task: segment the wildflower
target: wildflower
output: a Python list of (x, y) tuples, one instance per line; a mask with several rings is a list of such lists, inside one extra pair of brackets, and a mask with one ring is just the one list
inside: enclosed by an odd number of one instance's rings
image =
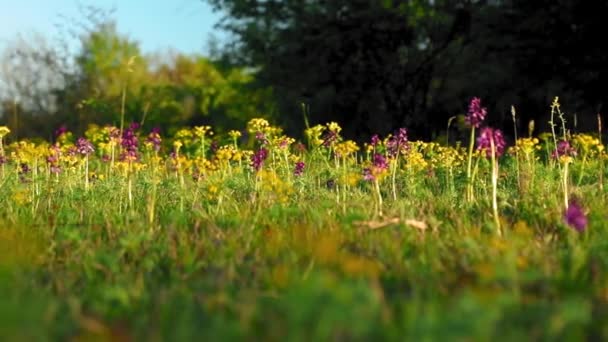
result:
[(204, 137), (205, 136), (209, 136), (213, 135), (213, 131), (211, 130), (211, 126), (196, 126), (193, 131), (194, 135), (195, 135), (200, 138)]
[(469, 106), (468, 112), (465, 118), (465, 122), (469, 125), (473, 127), (478, 128), (485, 118), (487, 114), (487, 109), (481, 106), (481, 101), (479, 97), (475, 97), (471, 99)]
[(242, 136), (242, 133), (240, 131), (234, 130), (230, 130), (228, 133), (228, 134), (231, 138), (236, 140)]
[(331, 122), (326, 125), (327, 129), (323, 137), (323, 141), (322, 144), (324, 147), (328, 147), (332, 146), (337, 142), (341, 140), (339, 133), (340, 133), (342, 129), (338, 124), (334, 122)]
[(334, 131), (328, 130), (323, 137), (322, 141), (322, 146), (327, 147), (328, 147), (334, 144), (339, 138), (338, 132), (336, 131)]
[(251, 156), (251, 166), (253, 167), (255, 171), (259, 171), (263, 165), (263, 164), (265, 160), (268, 156), (268, 150), (264, 148), (261, 148), (255, 153)]
[(575, 149), (571, 146), (569, 142), (565, 140), (562, 140), (557, 143), (556, 151), (555, 149), (552, 153), (552, 158), (557, 159), (563, 157), (573, 157), (577, 155), (577, 153)]
[(294, 176), (298, 177), (303, 175), (303, 173), (305, 168), (305, 164), (303, 161), (299, 161), (295, 163)]
[(305, 130), (305, 134), (307, 138), (310, 145), (315, 146), (313, 147), (319, 146), (323, 143), (323, 139), (322, 141), (321, 136), (322, 135), (325, 129), (325, 127), (321, 125), (316, 125), (316, 126), (309, 128)]
[(82, 137), (77, 140), (76, 147), (78, 153), (82, 155), (87, 156), (94, 152), (94, 148), (92, 144), (85, 138)]
[(5, 126), (0, 126), (0, 139), (7, 135), (7, 134), (11, 132), (9, 128)]
[(59, 164), (61, 154), (61, 150), (58, 145), (54, 145), (49, 148), (49, 150), (50, 154), (47, 156), (46, 160), (49, 165), (49, 169), (51, 173), (56, 174), (60, 173), (61, 172), (61, 168)]
[(266, 130), (270, 125), (268, 121), (264, 119), (260, 118), (254, 118), (249, 121), (247, 125), (248, 127), (248, 131), (251, 133), (262, 132)]
[(121, 160), (126, 160), (133, 161), (138, 159), (138, 139), (135, 132), (139, 127), (139, 124), (133, 122), (123, 133), (121, 141), (121, 145), (124, 150), (121, 156)]
[(478, 148), (476, 148), (480, 151), (485, 151), (488, 158), (492, 157), (492, 151), (491, 146), (494, 145), (494, 150), (497, 157), (500, 157), (504, 152), (506, 144), (502, 133), (500, 130), (491, 128), (490, 127), (486, 127), (481, 130), (481, 133), (477, 140)]
[(564, 214), (564, 220), (566, 223), (568, 225), (579, 232), (583, 232), (588, 224), (588, 220), (580, 205), (574, 200), (569, 202), (567, 209)]
[(376, 178), (384, 173), (389, 167), (388, 163), (385, 157), (381, 154), (375, 153), (372, 158), (372, 163), (371, 167), (365, 168), (363, 171), (363, 176), (364, 180), (371, 181), (376, 180)]
[(151, 145), (154, 151), (158, 152), (160, 149), (162, 140), (161, 139), (160, 134), (160, 130), (158, 127), (154, 127), (151, 131), (148, 136), (146, 142)]
[(267, 137), (266, 139), (266, 135), (262, 132), (257, 131), (255, 135), (255, 139), (262, 145), (266, 145), (269, 143)]
[(66, 126), (65, 125), (61, 125), (54, 133), (56, 138), (60, 138), (60, 137), (68, 132), (68, 130)]
[(7, 162), (7, 158), (4, 156), (0, 155), (0, 165), (6, 164)]
[(387, 152), (390, 157), (395, 157), (400, 153), (406, 150), (408, 146), (408, 141), (407, 132), (406, 128), (400, 128), (395, 135), (390, 138), (387, 142)]
[(374, 134), (371, 138), (371, 145), (375, 147), (380, 143), (380, 139), (378, 135), (379, 134)]
[(358, 151), (360, 149), (359, 148), (355, 142), (351, 140), (347, 140), (336, 145), (334, 149), (335, 156), (340, 158), (342, 157), (346, 157)]

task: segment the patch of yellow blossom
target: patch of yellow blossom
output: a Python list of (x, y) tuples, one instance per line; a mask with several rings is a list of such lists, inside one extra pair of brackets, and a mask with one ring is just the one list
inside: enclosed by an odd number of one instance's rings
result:
[(353, 154), (358, 151), (359, 151), (359, 147), (355, 142), (351, 140), (346, 140), (348, 141), (341, 142), (335, 145), (334, 147), (334, 151), (337, 157), (344, 158), (348, 157), (349, 155)]
[(305, 134), (307, 138), (310, 145), (316, 147), (320, 146), (323, 142), (322, 135), (325, 129), (325, 126), (321, 125), (317, 125), (312, 127), (305, 130)]
[(9, 128), (5, 126), (0, 126), (0, 139), (4, 138), (5, 136), (11, 132)]
[(517, 155), (522, 156), (529, 161), (539, 159), (535, 155), (536, 151), (541, 149), (540, 141), (536, 138), (521, 138), (516, 141), (516, 145), (511, 147), (507, 150), (509, 154), (515, 156)]
[(293, 187), (289, 183), (284, 181), (277, 173), (271, 170), (261, 169), (258, 173), (258, 179), (260, 186), (261, 192), (263, 195), (263, 199), (269, 202), (269, 204), (278, 202), (283, 204), (288, 202), (291, 194), (293, 193)]
[(197, 126), (192, 129), (192, 131), (193, 135), (199, 138), (202, 138), (206, 136), (212, 136), (213, 134), (213, 132), (211, 126)]
[(237, 139), (242, 136), (241, 132), (236, 130), (230, 130), (228, 133), (229, 137), (231, 137), (233, 139)]
[(574, 134), (572, 137), (573, 144), (576, 149), (580, 152), (583, 158), (588, 157), (592, 157), (602, 153), (605, 149), (603, 145), (601, 144), (599, 139), (588, 134)]
[[(193, 139), (193, 134), (192, 130), (185, 128), (181, 129), (175, 133), (174, 138), (174, 147), (176, 147), (176, 149), (183, 147), (187, 148), (188, 147), (192, 145)], [(176, 146), (179, 144), (179, 147)]]

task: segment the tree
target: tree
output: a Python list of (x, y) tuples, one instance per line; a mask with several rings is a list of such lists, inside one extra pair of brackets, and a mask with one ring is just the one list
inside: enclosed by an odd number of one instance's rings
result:
[(258, 68), (257, 77), (261, 85), (273, 87), (288, 126), (301, 129), (300, 101), (310, 104), (312, 121), (337, 120), (344, 124), (347, 135), (368, 135), (373, 132), (385, 133), (397, 127), (407, 125), (427, 131), (428, 118), (423, 115), (434, 99), (432, 90), (437, 87), (436, 70), (443, 55), (468, 29), (467, 12), (447, 7), (441, 1), (369, 1), (365, 0), (311, 1), (290, 0), (280, 1), (226, 0), (209, 0), (214, 6), (228, 13), (221, 26), (233, 33), (236, 38), (225, 54), (231, 62)]
[(270, 0), (206, 0), (227, 14), (220, 25), (236, 37), (223, 50), (227, 62), (256, 68), (258, 83), (273, 88), (282, 113), (292, 127), (300, 128), (299, 102), (310, 103), (313, 121), (337, 120), (346, 124), (346, 134), (364, 138), (372, 132), (383, 133), (404, 125), (410, 127), (413, 137), (431, 138), (444, 131), (449, 117), (463, 113), (471, 96), (481, 96), (491, 112), (489, 124), (512, 128), (510, 106), (515, 105), (520, 116), (519, 128), (524, 132), (529, 119), (536, 119), (537, 126), (545, 126), (549, 106), (554, 96), (560, 96), (572, 124), (572, 113), (578, 113), (579, 129), (582, 122), (595, 123), (592, 118), (607, 100), (603, 85), (608, 77), (608, 47), (593, 40), (604, 25), (603, 15), (608, 9), (608, 2), (600, 0), (585, 1), (569, 0), (401, 0), (370, 1)]

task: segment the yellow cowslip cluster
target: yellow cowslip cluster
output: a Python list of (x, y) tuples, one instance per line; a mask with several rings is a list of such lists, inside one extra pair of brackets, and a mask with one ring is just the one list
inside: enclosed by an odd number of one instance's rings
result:
[(9, 147), (11, 150), (11, 159), (16, 161), (19, 164), (27, 164), (32, 165), (36, 164), (41, 161), (43, 156), (45, 156), (48, 150), (48, 144), (45, 143), (37, 145), (31, 142), (24, 141), (20, 141), (10, 145)]
[(430, 156), (430, 161), (433, 166), (437, 168), (451, 169), (462, 165), (465, 159), (465, 152), (461, 149), (449, 146), (442, 146), (435, 143), (430, 143), (434, 145), (428, 147), (431, 149), (432, 153), (427, 152), (427, 156)]
[(342, 131), (342, 128), (335, 122), (331, 122), (326, 125), (327, 129), (331, 132), (338, 134)]
[(359, 151), (359, 147), (355, 142), (351, 140), (347, 140), (339, 143), (334, 146), (334, 151), (336, 155), (337, 156), (341, 158), (345, 158)]
[(183, 128), (176, 132), (174, 136), (174, 147), (177, 149), (184, 147), (187, 148), (191, 146), (193, 142), (194, 135), (191, 129)]
[(599, 139), (588, 134), (574, 134), (572, 137), (573, 145), (580, 154), (584, 157), (592, 157), (602, 153), (604, 151), (604, 147), (601, 143)]
[(261, 118), (253, 118), (248, 122), (247, 127), (248, 132), (253, 133), (259, 132), (263, 132), (270, 126), (269, 122), (265, 119)]
[(85, 132), (85, 136), (91, 143), (95, 145), (99, 145), (100, 142), (105, 142), (109, 140), (108, 133), (108, 131), (101, 128), (97, 125), (93, 124), (90, 124)]
[(190, 171), (195, 172), (197, 172), (203, 175), (207, 174), (208, 173), (216, 171), (218, 169), (217, 164), (205, 158), (201, 157), (196, 157), (192, 162), (192, 167), (195, 168)]
[(217, 150), (215, 155), (218, 161), (222, 163), (229, 162), (233, 157), (235, 153), (236, 149), (231, 145), (225, 145), (223, 146), (222, 146)]
[(201, 138), (205, 137), (206, 136), (213, 136), (213, 132), (211, 128), (211, 126), (197, 126), (193, 128), (192, 132), (196, 137)]
[(262, 118), (254, 118), (249, 121), (247, 125), (247, 129), (249, 133), (256, 135), (258, 134), (262, 134), (262, 138), (268, 141), (272, 141), (273, 139), (282, 135), (283, 129), (275, 126), (271, 126), (268, 121)]
[(242, 135), (243, 134), (239, 131), (235, 130), (230, 130), (228, 133), (229, 137), (230, 137), (235, 140), (241, 137)]
[(414, 172), (419, 172), (425, 170), (430, 164), (425, 160), (424, 151), (427, 147), (425, 142), (419, 141), (414, 141), (409, 143), (409, 149), (407, 153), (406, 161), (406, 165), (409, 171)]
[(305, 130), (305, 134), (307, 138), (310, 145), (314, 147), (318, 147), (318, 146), (322, 145), (323, 142), (322, 135), (325, 129), (325, 126), (321, 125), (317, 125), (312, 127)]
[(1, 139), (11, 132), (9, 128), (5, 126), (0, 126), (0, 139)]
[(285, 203), (289, 201), (289, 197), (293, 191), (292, 185), (286, 182), (273, 170), (262, 169), (258, 173), (257, 177), (263, 196), (263, 200), (268, 201), (270, 205), (275, 202), (281, 203)]
[(538, 138), (533, 138), (521, 138), (516, 141), (516, 145), (508, 149), (508, 152), (510, 155), (523, 157), (528, 161), (539, 159), (535, 155), (537, 151), (541, 149), (540, 142)]
[(284, 135), (281, 136), (273, 137), (271, 141), (271, 146), (281, 150), (288, 150), (291, 145), (296, 141), (292, 138)]

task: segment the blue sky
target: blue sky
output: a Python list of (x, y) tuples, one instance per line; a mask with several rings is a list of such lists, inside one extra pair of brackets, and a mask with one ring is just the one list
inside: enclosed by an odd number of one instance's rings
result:
[(118, 31), (139, 42), (143, 52), (148, 53), (159, 51), (165, 51), (170, 48), (184, 53), (205, 53), (210, 33), (221, 39), (223, 34), (212, 27), (222, 16), (218, 13), (214, 13), (209, 5), (203, 0), (0, 0), (0, 49), (18, 34), (22, 34), (26, 37), (34, 32), (41, 33), (51, 41), (61, 33), (55, 25), (67, 23), (63, 17), (74, 19), (79, 17), (79, 5), (90, 5), (104, 9), (115, 9), (113, 16), (117, 23)]

